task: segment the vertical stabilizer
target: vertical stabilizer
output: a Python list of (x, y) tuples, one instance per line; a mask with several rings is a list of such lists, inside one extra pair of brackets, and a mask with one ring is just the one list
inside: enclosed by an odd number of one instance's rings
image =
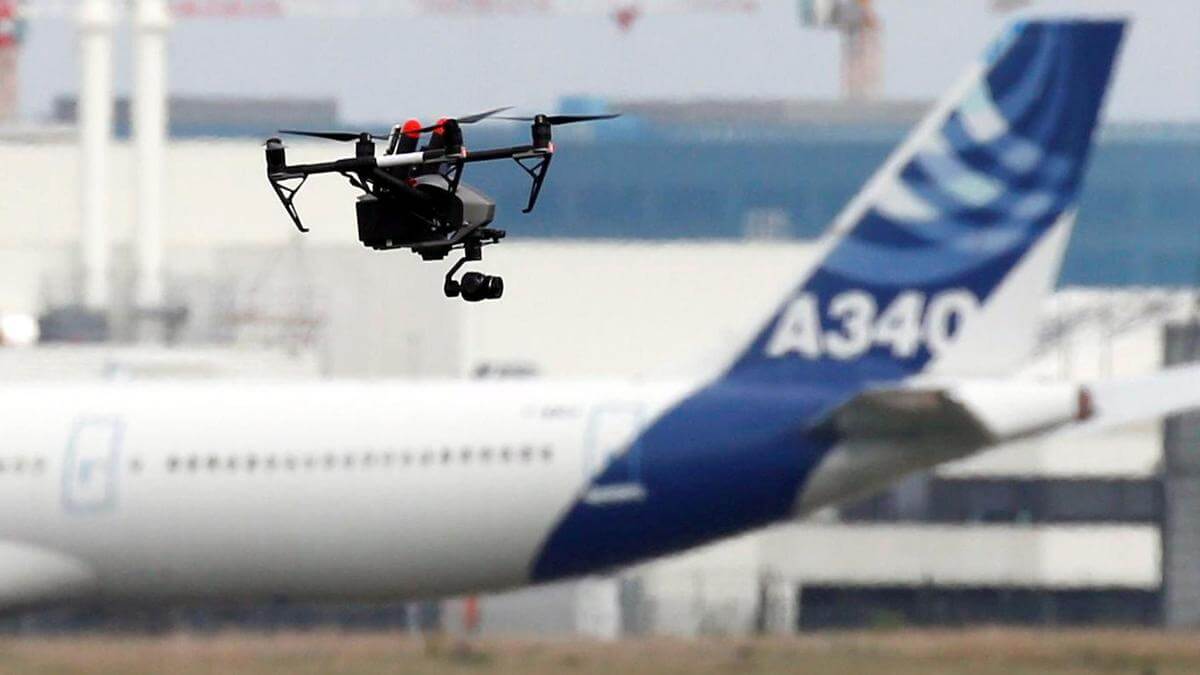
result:
[(731, 378), (789, 384), (806, 382), (854, 384), (901, 379), (920, 373), (987, 375), (1004, 373), (1029, 355), (1040, 302), (1055, 284), (1070, 231), (1096, 124), (1124, 31), (1122, 21), (1058, 20), (1018, 22), (1002, 36), (933, 110), (840, 215), (826, 239), (822, 260), (783, 304), (726, 375)]

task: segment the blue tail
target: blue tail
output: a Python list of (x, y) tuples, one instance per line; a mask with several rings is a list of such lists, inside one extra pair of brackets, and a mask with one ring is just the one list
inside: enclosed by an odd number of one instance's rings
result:
[[(1125, 27), (1114, 21), (1019, 22), (991, 47), (963, 81), (924, 121), (838, 219), (829, 235), (827, 252), (814, 271), (784, 303), (728, 373), (730, 378), (763, 382), (890, 381), (919, 373), (941, 361), (953, 372), (1002, 373), (1022, 358), (1031, 344), (1037, 303), (1057, 278), (1097, 120)], [(1014, 289), (1005, 294), (997, 293), (1005, 285)]]

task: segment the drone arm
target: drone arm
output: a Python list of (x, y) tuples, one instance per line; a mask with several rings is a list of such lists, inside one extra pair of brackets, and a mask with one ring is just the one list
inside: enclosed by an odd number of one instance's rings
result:
[(376, 169), (413, 166), (444, 160), (447, 156), (444, 150), (430, 150), (424, 151), (374, 157), (361, 157), (338, 160), (330, 162), (284, 166), (272, 173), (273, 176), (294, 177), (331, 173), (370, 173)]
[[(348, 176), (367, 174), (376, 181), (387, 183), (391, 189), (402, 193), (416, 203), (425, 204), (431, 200), (429, 196), (383, 170), (379, 167), (411, 166), (425, 163), (434, 156), (445, 156), (444, 151), (426, 151), (378, 158), (370, 157), (347, 159), (324, 163), (288, 166), (275, 165), (268, 173), (268, 179), (278, 199), (299, 231), (308, 232), (309, 228), (305, 227), (294, 203), (295, 198), (310, 175), (330, 173), (340, 173)], [(299, 180), (290, 186), (285, 181)]]
[[(553, 147), (542, 148), (531, 145), (524, 145), (473, 152), (462, 159), (463, 163), (470, 163), (506, 159), (513, 159), (530, 177), (532, 181), (529, 199), (522, 213), (530, 213), (536, 205), (543, 184), (553, 157)], [(531, 164), (526, 164), (530, 160), (534, 160)]]
[(502, 159), (509, 159), (524, 155), (528, 155), (534, 152), (533, 146), (525, 145), (477, 151), (473, 151), (464, 157), (462, 161), (466, 163), (472, 163)]

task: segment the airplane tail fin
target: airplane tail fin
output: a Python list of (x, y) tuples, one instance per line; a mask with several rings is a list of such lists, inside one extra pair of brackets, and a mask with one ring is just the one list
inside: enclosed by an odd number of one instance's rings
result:
[(825, 238), (823, 255), (811, 273), (782, 304), (725, 376), (733, 380), (782, 383), (838, 383), (853, 388), (867, 383), (895, 381), (919, 374), (982, 376), (1002, 374), (1027, 357), (1032, 347), (1039, 303), (1053, 288), (1074, 220), (1076, 204), (1097, 121), (1124, 32), (1124, 21), (1041, 20), (1015, 23), (925, 119), (843, 211)]

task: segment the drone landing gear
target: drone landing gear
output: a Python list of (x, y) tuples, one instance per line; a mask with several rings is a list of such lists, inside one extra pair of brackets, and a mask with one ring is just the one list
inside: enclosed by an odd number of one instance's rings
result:
[(504, 292), (504, 283), (502, 277), (487, 275), (477, 272), (468, 272), (463, 275), (461, 281), (454, 280), (453, 275), (466, 263), (470, 261), (479, 260), (481, 256), (473, 256), (469, 253), (459, 261), (446, 273), (444, 285), (444, 294), (449, 298), (461, 297), (465, 301), (473, 303), (488, 300), (500, 299)]

